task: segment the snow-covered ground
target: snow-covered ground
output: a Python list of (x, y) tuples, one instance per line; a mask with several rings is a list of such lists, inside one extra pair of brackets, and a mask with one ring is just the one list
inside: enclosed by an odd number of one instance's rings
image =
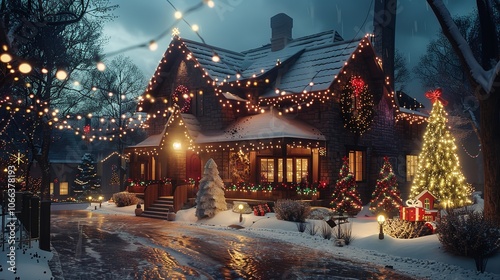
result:
[[(368, 211), (364, 210), (355, 218), (350, 219), (349, 224), (352, 228), (353, 241), (349, 246), (338, 247), (334, 245), (334, 241), (325, 239), (319, 234), (313, 236), (306, 232), (299, 232), (295, 223), (277, 220), (274, 213), (269, 213), (264, 216), (256, 216), (252, 214), (243, 214), (243, 221), (239, 223), (239, 215), (229, 210), (218, 214), (213, 218), (198, 221), (195, 216), (195, 209), (180, 210), (176, 216), (176, 222), (218, 230), (228, 230), (229, 225), (238, 225), (245, 228), (240, 229), (241, 234), (278, 239), (308, 247), (329, 252), (340, 257), (362, 262), (368, 262), (384, 266), (392, 266), (394, 269), (422, 279), (500, 279), (500, 253), (489, 259), (485, 273), (477, 273), (473, 259), (454, 256), (443, 251), (436, 235), (406, 240), (396, 239), (386, 235), (383, 240), (378, 240), (379, 226), (375, 219)], [(47, 262), (53, 257), (53, 253), (37, 250), (38, 244), (34, 241), (32, 248), (24, 250), (20, 249), (16, 250), (16, 261), (17, 273), (15, 274), (8, 270), (8, 249), (0, 254), (0, 279), (39, 279), (51, 279), (52, 275)], [(134, 216), (135, 205), (131, 206), (118, 208), (112, 203), (104, 202), (101, 208), (95, 208), (95, 203), (86, 210), (106, 214), (117, 214)], [(481, 208), (481, 200), (475, 207)], [(314, 220), (319, 225), (325, 222)]]

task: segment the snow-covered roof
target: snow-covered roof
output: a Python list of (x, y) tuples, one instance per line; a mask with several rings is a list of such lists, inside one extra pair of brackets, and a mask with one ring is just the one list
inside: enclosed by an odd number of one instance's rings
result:
[(127, 147), (130, 148), (141, 148), (154, 147), (158, 147), (160, 144), (163, 137), (163, 132), (162, 134), (158, 134), (152, 135), (147, 138), (141, 142), (135, 145)]
[(399, 107), (399, 112), (402, 113), (410, 114), (420, 116), (427, 118), (429, 117), (429, 115), (425, 113), (409, 109), (403, 107)]
[[(234, 141), (257, 140), (283, 138), (294, 138), (324, 141), (325, 137), (319, 130), (297, 119), (288, 116), (280, 115), (272, 110), (259, 114), (243, 117), (239, 119), (222, 131), (205, 134), (200, 133), (193, 141), (199, 144), (207, 143), (230, 142)], [(193, 126), (186, 125), (189, 131)]]
[[(290, 93), (301, 93), (306, 85), (308, 91), (318, 91), (328, 89), (335, 77), (358, 46), (361, 39), (346, 41), (339, 41), (338, 34), (332, 30), (292, 40), (285, 48), (277, 51), (271, 51), (271, 45), (266, 45), (262, 47), (242, 52), (236, 52), (185, 39), (180, 39), (185, 46), (212, 80), (219, 82), (228, 82), (258, 77), (263, 75), (292, 59), (298, 59), (283, 72), (280, 81), (274, 86)], [(211, 60), (215, 52), (221, 58), (218, 63)], [(308, 86), (311, 80), (315, 84)], [(236, 77), (237, 73), (241, 77)]]

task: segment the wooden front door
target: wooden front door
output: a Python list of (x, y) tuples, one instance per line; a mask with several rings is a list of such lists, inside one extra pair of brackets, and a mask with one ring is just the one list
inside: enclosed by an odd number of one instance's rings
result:
[(201, 160), (199, 156), (199, 155), (192, 151), (187, 151), (186, 154), (186, 173), (187, 179), (191, 178), (196, 180), (197, 182), (201, 177)]

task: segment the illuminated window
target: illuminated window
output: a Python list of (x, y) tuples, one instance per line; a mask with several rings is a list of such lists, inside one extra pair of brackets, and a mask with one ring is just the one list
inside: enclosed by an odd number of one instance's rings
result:
[(304, 183), (308, 182), (308, 159), (302, 158), (296, 158), (295, 161), (295, 174), (296, 178), (295, 182), (299, 182)]
[[(310, 166), (308, 158), (278, 158), (275, 162), (275, 158), (260, 158), (260, 182), (284, 182), (286, 178), (286, 182), (297, 182), (297, 183), (309, 181), (309, 166)], [(277, 178), (274, 178), (276, 174)]]
[(349, 151), (349, 166), (350, 170), (354, 175), (357, 182), (365, 180), (364, 179), (364, 153), (363, 151), (359, 151), (351, 150), (353, 151)]
[(260, 181), (263, 182), (274, 182), (274, 159), (272, 158), (262, 158), (260, 161)]
[(431, 209), (430, 206), (430, 199), (428, 198), (427, 197), (424, 201), (424, 208), (427, 209)]
[(413, 181), (414, 177), (415, 177), (417, 168), (418, 160), (418, 156), (416, 155), (406, 155), (406, 181)]
[(60, 182), (59, 187), (59, 194), (62, 195), (68, 195), (68, 182)]
[(51, 195), (54, 194), (54, 183), (50, 183), (50, 190), (49, 191)]

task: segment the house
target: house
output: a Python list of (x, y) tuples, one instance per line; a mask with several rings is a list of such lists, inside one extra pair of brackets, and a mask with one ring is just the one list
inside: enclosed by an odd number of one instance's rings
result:
[(169, 179), (174, 186), (183, 184), (190, 179), (197, 181), (202, 175), (202, 165), (210, 158), (215, 160), (227, 188), (226, 196), (243, 198), (274, 199), (291, 197), (290, 192), (322, 199), (327, 202), (338, 175), (344, 155), (349, 157), (350, 169), (355, 175), (361, 198), (367, 202), (374, 187), (385, 156), (390, 158), (403, 196), (409, 194), (410, 183), (414, 174), (426, 115), (414, 110), (401, 107), (382, 69), (382, 61), (378, 58), (369, 36), (345, 41), (336, 31), (327, 31), (299, 38), (292, 39), (292, 19), (283, 13), (271, 18), (272, 35), (271, 44), (241, 52), (237, 52), (174, 36), (136, 109), (148, 115), (144, 124), (149, 136), (145, 141), (124, 149), (130, 158), (130, 177), (143, 182)]

